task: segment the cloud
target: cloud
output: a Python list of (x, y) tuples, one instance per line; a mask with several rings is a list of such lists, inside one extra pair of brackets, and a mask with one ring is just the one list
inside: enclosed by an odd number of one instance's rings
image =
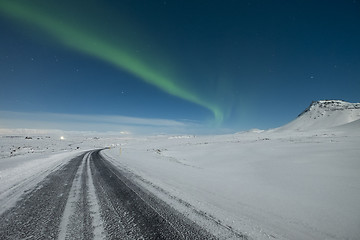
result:
[(178, 121), (166, 119), (140, 118), (123, 116), (107, 115), (82, 115), (78, 114), (40, 113), (17, 112), (7, 111), (0, 111), (0, 133), (10, 132), (5, 129), (12, 129), (16, 132), (47, 132), (59, 132), (63, 131), (88, 132), (111, 132), (125, 135), (132, 134), (148, 134), (171, 133), (181, 133), (193, 130), (199, 127), (196, 123), (185, 121)]
[(56, 129), (37, 129), (19, 128), (0, 128), (0, 134), (5, 135), (45, 135), (49, 134), (54, 135), (62, 135), (64, 131)]

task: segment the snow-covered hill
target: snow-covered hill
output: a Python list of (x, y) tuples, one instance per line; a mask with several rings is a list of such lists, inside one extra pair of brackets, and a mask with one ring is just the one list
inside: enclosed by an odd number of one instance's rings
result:
[(299, 115), (296, 119), (280, 128), (276, 129), (276, 131), (288, 130), (307, 131), (309, 130), (326, 129), (335, 127), (351, 123), (360, 119), (360, 103), (351, 103), (340, 100), (323, 100), (319, 101), (312, 102), (310, 106)]

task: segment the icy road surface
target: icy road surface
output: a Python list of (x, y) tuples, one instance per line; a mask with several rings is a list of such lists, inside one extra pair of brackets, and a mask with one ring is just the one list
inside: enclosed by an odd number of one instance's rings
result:
[(98, 150), (87, 152), (74, 158), (58, 170), (51, 173), (33, 189), (25, 193), (15, 206), (5, 211), (0, 217), (0, 239), (214, 239), (214, 237), (165, 203), (127, 178), (126, 174), (101, 157)]

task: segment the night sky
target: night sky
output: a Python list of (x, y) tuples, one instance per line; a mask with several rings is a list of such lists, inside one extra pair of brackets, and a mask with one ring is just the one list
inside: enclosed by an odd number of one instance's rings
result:
[(105, 0), (71, 1), (39, 0), (0, 0), (0, 128), (52, 128), (78, 131), (118, 131), (138, 133), (185, 132), (214, 133), (233, 132), (254, 128), (266, 129), (280, 126), (292, 120), (314, 100), (337, 99), (353, 102), (360, 102), (360, 0), (350, 0), (232, 1), (128, 0), (115, 1)]

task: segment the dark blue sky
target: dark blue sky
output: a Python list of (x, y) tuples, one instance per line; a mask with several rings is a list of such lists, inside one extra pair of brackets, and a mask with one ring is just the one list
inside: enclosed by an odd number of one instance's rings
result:
[[(46, 113), (93, 116), (123, 116), (148, 119), (167, 119), (186, 124), (190, 123), (202, 127), (204, 132), (238, 131), (253, 128), (263, 129), (277, 127), (293, 119), (314, 100), (327, 99), (339, 99), (359, 103), (360, 78), (360, 2), (351, 0), (327, 1), (149, 1), (142, 0), (104, 1), (89, 0), (85, 6), (82, 1), (36, 1), (20, 1), (4, 1), (0, 5), (0, 51), (0, 118), (8, 120), (0, 122), (0, 127), (33, 128), (37, 113), (43, 117), (38, 121), (54, 121), (45, 117)], [(77, 125), (64, 124), (59, 120), (46, 127), (70, 130), (79, 130)], [(9, 112), (22, 112), (22, 121), (10, 121)], [(104, 128), (90, 125), (83, 130), (111, 130), (111, 127)], [(166, 130), (171, 133), (171, 126)]]

